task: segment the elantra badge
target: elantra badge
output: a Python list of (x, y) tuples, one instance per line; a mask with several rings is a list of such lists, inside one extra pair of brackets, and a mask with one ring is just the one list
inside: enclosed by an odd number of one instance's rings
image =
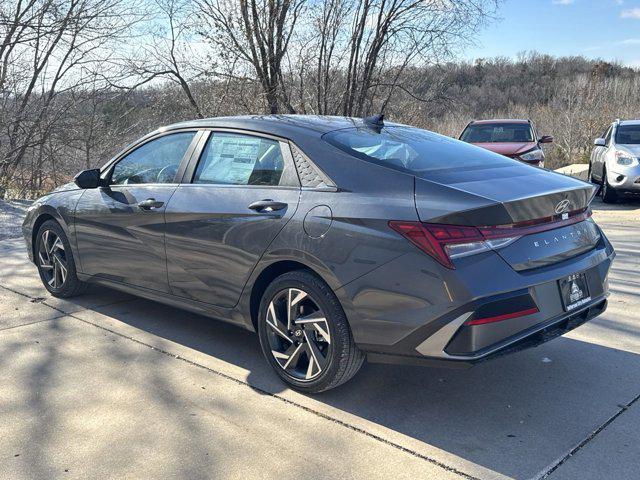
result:
[(556, 214), (560, 214), (568, 211), (571, 203), (569, 199), (564, 199), (557, 204), (555, 208), (555, 212)]
[(583, 243), (585, 238), (589, 240), (592, 245), (596, 243), (599, 237), (597, 233), (592, 230), (588, 225), (577, 225), (572, 230), (559, 234), (533, 241), (533, 245), (536, 247), (546, 247), (559, 244), (566, 241), (571, 241)]

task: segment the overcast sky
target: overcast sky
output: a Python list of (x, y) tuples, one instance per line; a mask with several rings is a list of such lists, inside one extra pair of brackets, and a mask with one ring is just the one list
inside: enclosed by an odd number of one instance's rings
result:
[(602, 58), (608, 60), (618, 60), (624, 64), (640, 68), (640, 0), (504, 0), (499, 13), (500, 19), (491, 24), (479, 35), (477, 47), (466, 49), (464, 56), (467, 60), (482, 57), (515, 56), (520, 52), (533, 50), (554, 55), (583, 55), (590, 58)]

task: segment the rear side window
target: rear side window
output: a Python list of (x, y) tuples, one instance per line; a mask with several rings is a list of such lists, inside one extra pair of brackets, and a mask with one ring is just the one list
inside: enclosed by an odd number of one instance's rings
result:
[(390, 126), (384, 128), (379, 132), (366, 128), (348, 128), (327, 133), (323, 136), (324, 140), (355, 157), (418, 175), (425, 172), (433, 171), (478, 168), (492, 168), (500, 166), (512, 166), (516, 161), (481, 148), (435, 133), (411, 127)]
[(472, 124), (467, 126), (460, 139), (463, 141), (471, 143), (497, 143), (504, 142), (508, 143), (515, 142), (533, 142), (534, 138), (531, 126), (527, 123), (502, 123), (498, 124)]
[(247, 135), (216, 132), (212, 133), (202, 154), (194, 176), (193, 183), (200, 184), (260, 185), (271, 186), (279, 185), (284, 168), (284, 161), (279, 142), (274, 140)]
[(111, 177), (111, 183), (116, 185), (133, 184), (174, 183), (174, 179), (181, 161), (191, 142), (196, 132), (183, 132), (163, 136), (148, 142), (139, 147), (121, 159), (114, 167)]
[(640, 144), (640, 124), (638, 125), (618, 125), (616, 132), (616, 144)]

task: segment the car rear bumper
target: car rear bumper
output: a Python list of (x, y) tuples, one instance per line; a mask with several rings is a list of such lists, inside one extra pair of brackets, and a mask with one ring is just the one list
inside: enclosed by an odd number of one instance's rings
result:
[(367, 360), (376, 363), (404, 364), (411, 365), (454, 367), (467, 368), (479, 363), (526, 349), (535, 347), (564, 334), (580, 326), (604, 312), (607, 306), (607, 298), (595, 300), (589, 305), (560, 317), (547, 321), (525, 330), (494, 345), (484, 351), (476, 352), (471, 355), (452, 355), (446, 354), (446, 346), (442, 349), (439, 357), (420, 356), (413, 354), (367, 351)]
[[(468, 366), (493, 357), (543, 343), (580, 325), (602, 313), (606, 308), (608, 292), (608, 272), (616, 253), (603, 235), (596, 248), (553, 265), (518, 273), (495, 253), (466, 258), (455, 270), (443, 273), (440, 283), (434, 274), (421, 266), (417, 257), (398, 260), (344, 288), (351, 297), (356, 320), (348, 313), (356, 342), (367, 353), (369, 360), (376, 362), (429, 365)], [(588, 300), (568, 312), (562, 300), (559, 280), (576, 273), (584, 273), (588, 281)], [(470, 320), (517, 311), (533, 310), (532, 305), (537, 311), (487, 324), (467, 325)], [(405, 278), (404, 290), (388, 286), (392, 280), (400, 288), (397, 278)], [(374, 273), (382, 284), (376, 289), (373, 277)]]

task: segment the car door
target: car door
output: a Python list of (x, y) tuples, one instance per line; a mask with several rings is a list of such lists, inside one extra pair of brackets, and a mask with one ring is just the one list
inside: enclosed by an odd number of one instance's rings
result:
[(296, 211), (300, 194), (300, 184), (287, 142), (269, 136), (229, 131), (207, 131), (201, 141), (201, 155), (195, 155), (184, 179), (169, 202), (166, 211), (166, 247), (169, 281), (172, 294), (218, 306), (231, 307), (235, 305), (251, 272), (268, 246)]
[(198, 130), (162, 134), (148, 140), (128, 151), (104, 170), (101, 177), (105, 186), (85, 191), (77, 204), (75, 216), (75, 226), (82, 272), (91, 275), (118, 282), (163, 292), (169, 292), (164, 241), (164, 213), (168, 202), (178, 185), (177, 179), (186, 165), (186, 161), (197, 143)]

